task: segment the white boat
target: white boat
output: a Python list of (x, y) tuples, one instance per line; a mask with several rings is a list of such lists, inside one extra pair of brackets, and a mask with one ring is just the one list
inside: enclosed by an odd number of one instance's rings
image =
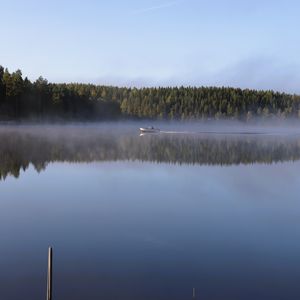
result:
[(151, 127), (140, 128), (140, 131), (143, 133), (156, 133), (160, 132), (160, 129), (156, 128), (154, 128), (153, 126)]

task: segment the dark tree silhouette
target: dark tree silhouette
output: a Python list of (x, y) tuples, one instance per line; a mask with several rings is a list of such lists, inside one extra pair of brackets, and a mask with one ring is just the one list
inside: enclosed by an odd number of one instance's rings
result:
[(300, 96), (270, 91), (261, 91), (224, 87), (206, 87), (140, 88), (128, 88), (75, 83), (65, 84), (54, 84), (41, 77), (32, 83), (27, 78), (23, 79), (20, 69), (12, 73), (0, 66), (0, 120), (33, 118), (37, 120), (52, 119), (61, 119), (65, 120), (76, 119), (84, 119), (91, 120), (104, 119), (127, 118), (174, 119), (180, 120), (191, 119), (219, 119), (223, 118), (238, 119), (248, 121), (254, 117), (269, 118), (284, 118), (289, 117), (300, 118)]

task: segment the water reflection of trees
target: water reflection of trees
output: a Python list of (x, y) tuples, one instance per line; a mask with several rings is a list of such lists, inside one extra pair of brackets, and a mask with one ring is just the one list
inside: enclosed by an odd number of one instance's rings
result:
[(115, 132), (108, 134), (103, 130), (89, 129), (51, 130), (14, 130), (0, 130), (0, 178), (5, 179), (8, 175), (19, 176), (20, 170), (26, 170), (31, 163), (37, 171), (44, 170), (49, 162), (83, 162), (106, 161), (140, 161), (161, 163), (209, 165), (231, 165), (261, 163), (273, 163), (300, 159), (300, 137), (282, 136), (257, 136), (201, 135), (171, 135), (167, 134), (140, 136), (136, 133), (129, 132), (125, 133)]

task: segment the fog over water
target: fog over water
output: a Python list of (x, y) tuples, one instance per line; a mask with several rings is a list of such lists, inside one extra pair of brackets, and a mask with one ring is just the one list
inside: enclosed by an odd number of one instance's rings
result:
[(296, 299), (300, 297), (298, 280), (300, 273), (300, 205), (299, 201), (300, 185), (300, 127), (296, 124), (244, 124), (227, 122), (211, 123), (159, 123), (149, 124), (161, 129), (161, 133), (140, 135), (139, 127), (149, 125), (141, 122), (123, 123), (105, 123), (56, 125), (0, 125), (0, 299), (12, 300), (25, 299), (40, 299), (45, 297), (46, 281), (47, 247), (51, 245), (54, 249), (54, 299), (190, 299), (194, 287), (198, 299)]
[(31, 163), (39, 171), (43, 170), (51, 162), (63, 162), (132, 161), (142, 161), (177, 164), (222, 165), (261, 163), (274, 163), (283, 161), (298, 160), (300, 156), (300, 127), (293, 124), (282, 126), (282, 124), (247, 125), (234, 122), (202, 123), (177, 123), (173, 122), (167, 123), (156, 123), (156, 127), (162, 130), (157, 134), (139, 134), (139, 128), (144, 124), (137, 122), (118, 123), (99, 123), (59, 125), (13, 125), (0, 127), (0, 137), (1, 141), (0, 148), (0, 174), (3, 179), (8, 175), (18, 176), (21, 169), (26, 170)]

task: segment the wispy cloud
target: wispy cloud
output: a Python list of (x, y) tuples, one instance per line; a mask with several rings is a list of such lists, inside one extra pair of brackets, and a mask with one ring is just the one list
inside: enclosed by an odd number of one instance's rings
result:
[(141, 14), (153, 11), (169, 8), (176, 5), (183, 1), (179, 0), (181, 1), (176, 1), (168, 2), (158, 5), (144, 8), (135, 10), (132, 13), (136, 15), (137, 14)]
[(268, 90), (270, 89), (283, 92), (294, 93), (300, 93), (299, 83), (300, 79), (299, 66), (298, 62), (289, 62), (286, 60), (280, 60), (279, 58), (258, 56), (259, 57), (250, 57), (240, 61), (233, 65), (229, 66), (214, 77), (214, 82), (218, 85), (229, 85), (234, 87), (249, 88)]

